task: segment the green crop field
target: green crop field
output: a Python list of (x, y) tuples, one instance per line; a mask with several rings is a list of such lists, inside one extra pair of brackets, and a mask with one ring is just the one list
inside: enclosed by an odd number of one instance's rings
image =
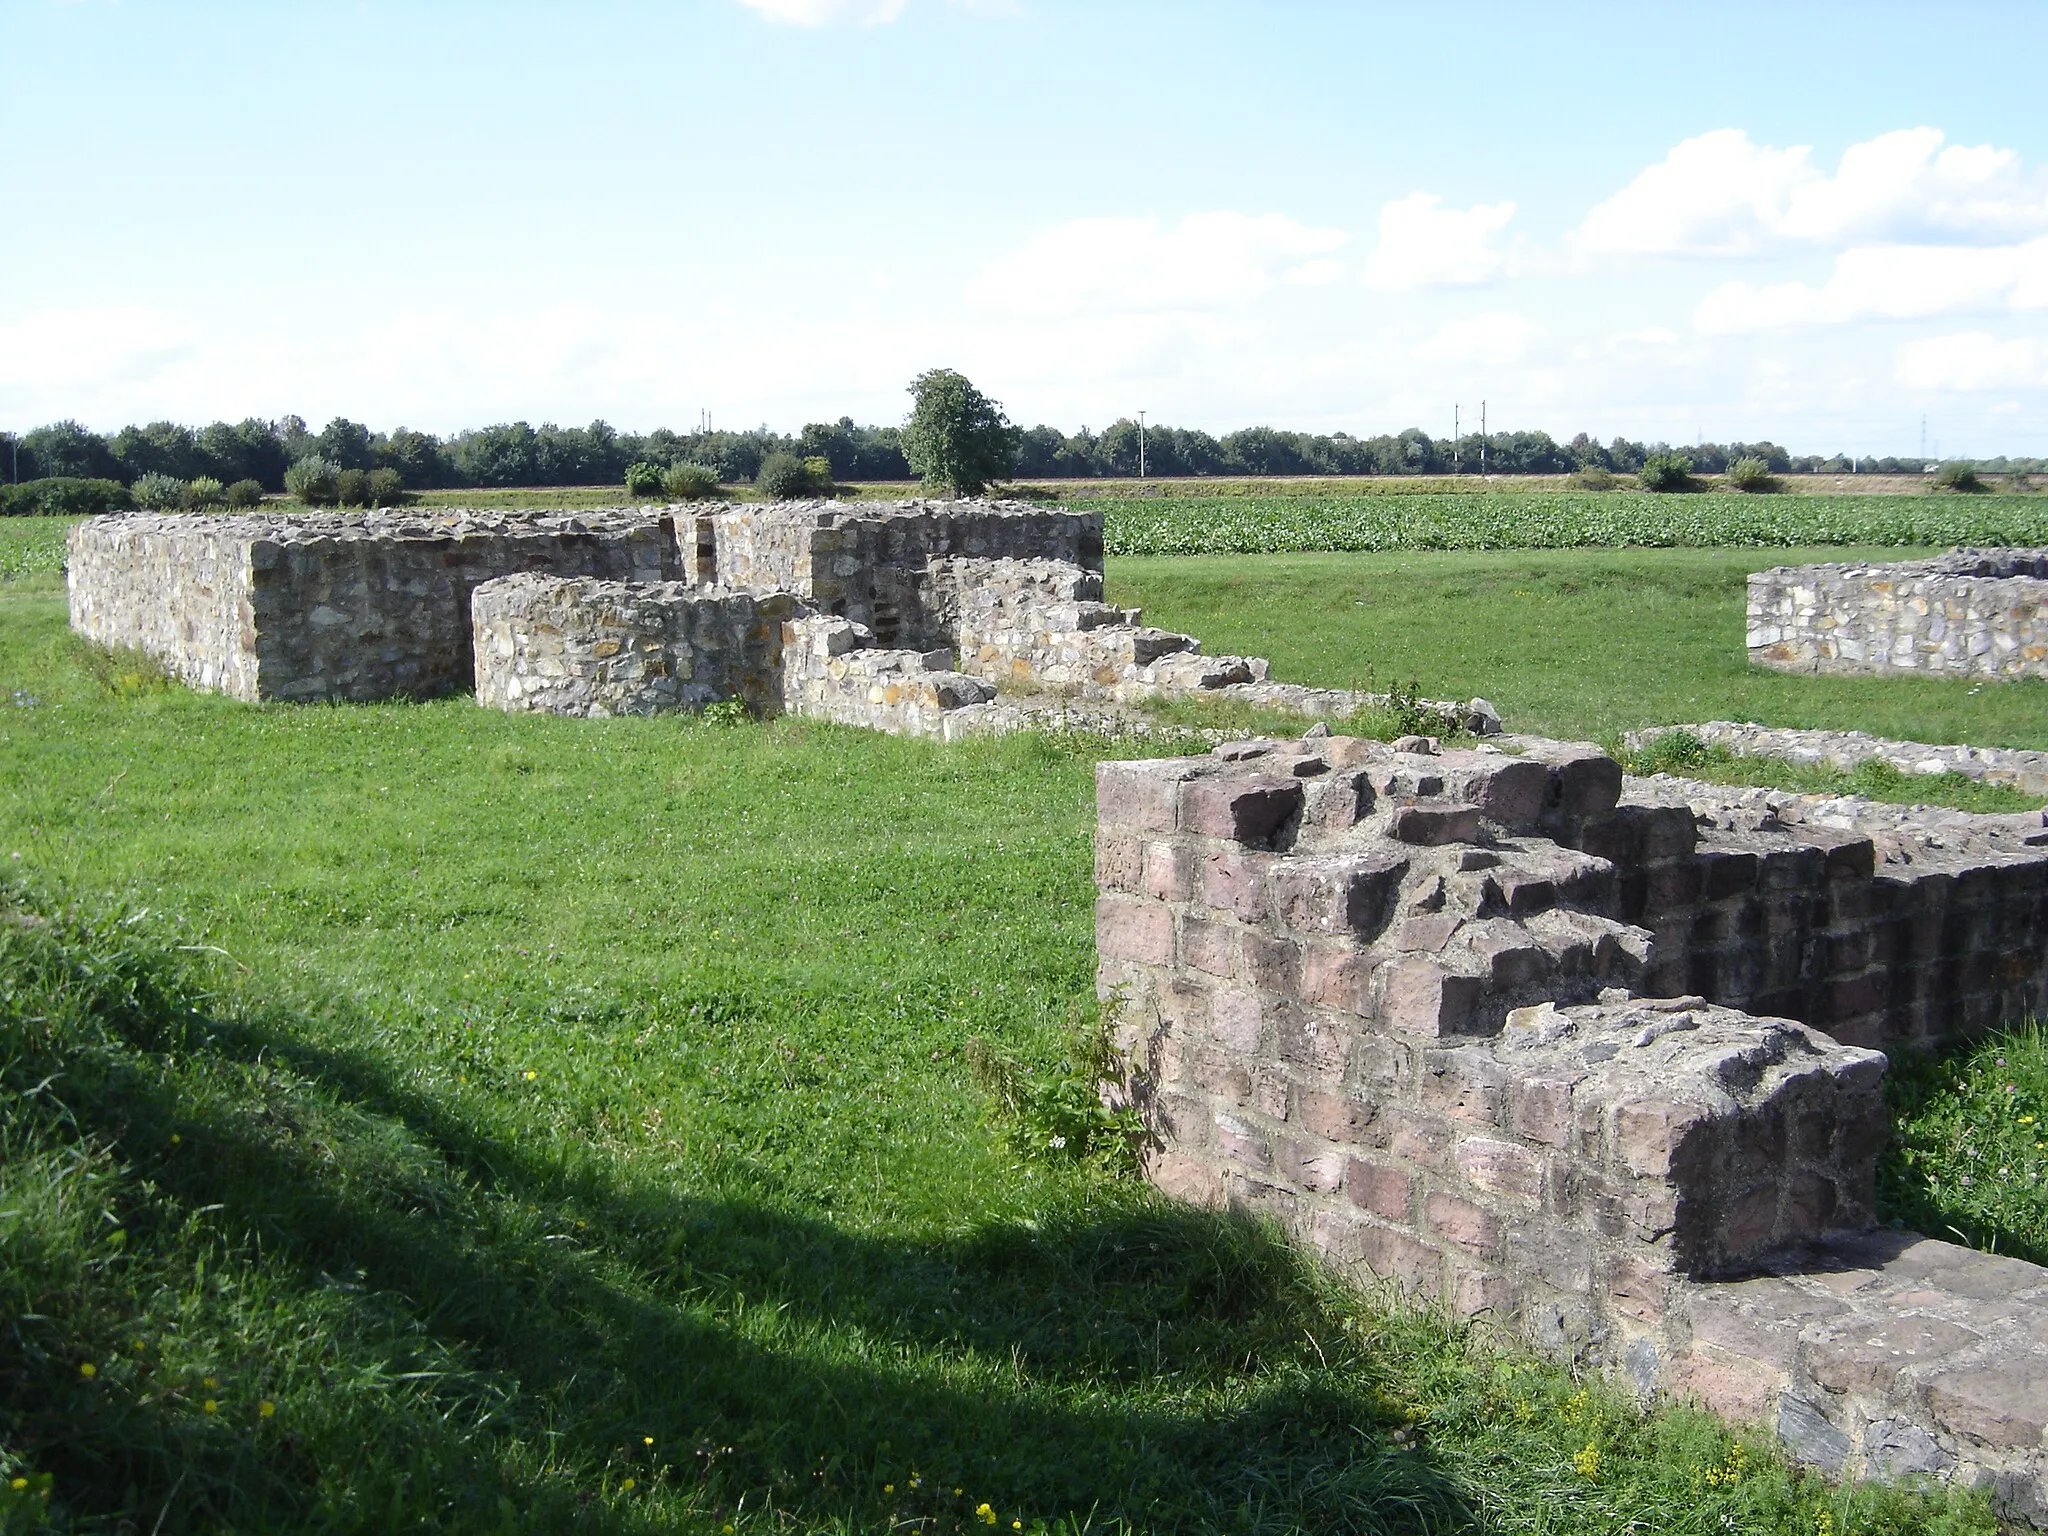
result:
[(1613, 1392), (1380, 1295), (1346, 1291), (1260, 1228), (1171, 1206), (1116, 1170), (995, 1113), (966, 1062), (972, 1035), (1059, 1079), (1066, 1019), (1086, 1016), (1091, 966), (1091, 743), (1030, 737), (948, 748), (826, 727), (503, 717), (458, 698), (420, 706), (252, 707), (190, 693), (74, 642), (47, 574), (0, 591), (0, 1293), (11, 1333), (0, 1367), (0, 1519), (8, 1530), (1350, 1531), (1990, 1531), (1980, 1503), (1829, 1486), (1788, 1470), (1771, 1446), (1679, 1409), (1644, 1414)]
[(2048, 543), (2048, 498), (2037, 495), (1746, 496), (1737, 494), (1656, 495), (1643, 493), (1508, 490), (1467, 494), (1220, 496), (1181, 494), (1147, 503), (1116, 497), (1073, 502), (1105, 511), (1105, 546), (1112, 556), (1139, 556), (1350, 551), (1702, 547), (2033, 545)]

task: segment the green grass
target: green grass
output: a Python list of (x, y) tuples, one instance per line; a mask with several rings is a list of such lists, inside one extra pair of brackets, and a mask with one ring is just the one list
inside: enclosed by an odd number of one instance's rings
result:
[(945, 747), (828, 728), (506, 717), (455, 699), (427, 705), (255, 708), (191, 694), (117, 658), (88, 667), (53, 595), (0, 594), (0, 696), (35, 701), (0, 707), (0, 862), (33, 892), (0, 897), (0, 1289), (11, 1335), (0, 1361), (0, 1458), (8, 1528), (187, 1530), (983, 1530), (974, 1507), (1028, 1530), (1738, 1530), (1989, 1531), (1981, 1504), (1825, 1488), (1695, 1413), (1639, 1413), (1618, 1396), (1435, 1319), (1339, 1287), (1266, 1231), (1174, 1206), (1096, 1165), (1019, 1157), (963, 1059), (970, 1035), (1047, 1069), (1091, 973), (1090, 750), (1036, 737)]
[(1812, 795), (1855, 796), (1882, 801), (1937, 805), (1979, 813), (2008, 813), (2040, 808), (2043, 799), (2002, 785), (1983, 783), (1955, 771), (1935, 775), (1907, 774), (1881, 759), (1867, 759), (1850, 771), (1768, 757), (1736, 755), (1723, 745), (1706, 745), (1689, 732), (1661, 734), (1640, 750), (1630, 751), (1619, 741), (1611, 745), (1628, 773), (1639, 774), (1668, 773), (1715, 783), (1765, 787)]
[(2029, 1023), (1965, 1048), (1934, 1055), (1897, 1054), (1886, 1084), (1894, 1113), (1893, 1134), (1880, 1170), (1879, 1195), (1883, 1216), (1909, 1228), (2039, 1264), (2048, 1264), (2048, 1037), (2039, 1023)]
[(1112, 557), (1416, 550), (1565, 549), (1583, 547), (1771, 547), (1865, 545), (2048, 544), (2048, 498), (2028, 495), (1813, 496), (1665, 495), (1625, 492), (1502, 490), (1490, 492), (1257, 497), (1184, 495), (1140, 504), (1124, 498), (1075, 499), (1074, 506), (1097, 506), (1105, 512), (1105, 547)]
[(46, 587), (62, 574), (65, 552), (65, 536), (70, 526), (79, 519), (64, 517), (0, 517), (0, 584), (17, 587), (27, 582)]
[(1787, 549), (1479, 552), (1112, 559), (1107, 577), (1111, 601), (1144, 606), (1147, 622), (1197, 634), (1209, 652), (1265, 655), (1281, 679), (1335, 688), (1414, 679), (1425, 696), (1444, 699), (1488, 698), (1512, 729), (1598, 741), (1641, 726), (1729, 718), (1785, 727), (1852, 729), (1925, 742), (2048, 749), (2048, 682), (1983, 683), (1916, 677), (1809, 677), (1751, 668), (1744, 647), (1744, 579), (1755, 568), (1827, 558), (1900, 558), (1912, 551)]

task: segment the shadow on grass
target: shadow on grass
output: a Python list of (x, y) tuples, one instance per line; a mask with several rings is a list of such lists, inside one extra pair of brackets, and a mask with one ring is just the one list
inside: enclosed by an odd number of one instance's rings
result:
[(50, 1512), (87, 1529), (639, 1529), (731, 1519), (770, 1505), (827, 1528), (957, 1529), (1065, 1516), (1158, 1529), (1438, 1530), (1473, 1523), (1455, 1481), (1426, 1446), (1391, 1439), (1413, 1412), (1374, 1361), (1456, 1350), (1452, 1329), (1342, 1308), (1313, 1269), (1266, 1231), (1130, 1193), (1111, 1209), (1076, 1207), (1036, 1229), (995, 1225), (953, 1242), (894, 1242), (741, 1200), (693, 1199), (488, 1133), (360, 1053), (313, 1048), (293, 1017), (217, 1010), (168, 959), (119, 928), (18, 912), (2, 927), (0, 1285), (16, 1346), (0, 1367), (0, 1450), (55, 1482)]

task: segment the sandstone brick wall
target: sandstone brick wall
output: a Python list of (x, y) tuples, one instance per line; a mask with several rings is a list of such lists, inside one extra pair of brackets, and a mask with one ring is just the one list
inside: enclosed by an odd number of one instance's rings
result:
[(1816, 672), (1914, 671), (1998, 678), (2048, 675), (2048, 550), (1961, 551), (1934, 560), (1879, 566), (1841, 564), (1775, 568), (1749, 576), (1747, 644), (1752, 661), (1782, 670)]
[(253, 516), (129, 515), (92, 519), (71, 530), (67, 565), (73, 628), (92, 641), (145, 649), (186, 682), (248, 700), (361, 700), (455, 692), (472, 685), (470, 593), (484, 581), (523, 571), (653, 582), (680, 574), (673, 526), (664, 515), (622, 511), (574, 514), (371, 513), (354, 516)]
[(783, 707), (792, 714), (909, 735), (952, 738), (972, 728), (963, 718), (993, 700), (996, 690), (988, 683), (952, 669), (950, 650), (926, 652), (876, 647), (874, 634), (854, 622), (831, 614), (802, 617), (789, 625), (783, 657)]
[(636, 584), (526, 574), (497, 579), (477, 587), (472, 600), (476, 701), (489, 707), (595, 717), (663, 713), (729, 699), (743, 700), (755, 714), (779, 713), (783, 703), (783, 630), (800, 609), (790, 594), (733, 592), (681, 583)]

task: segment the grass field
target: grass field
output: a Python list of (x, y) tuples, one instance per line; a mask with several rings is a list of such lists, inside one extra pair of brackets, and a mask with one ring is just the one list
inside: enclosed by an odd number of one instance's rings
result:
[(0, 861), (35, 893), (0, 899), (0, 1278), (14, 1351), (0, 1363), (0, 1515), (9, 1529), (398, 1530), (1989, 1531), (1980, 1506), (1821, 1486), (1694, 1414), (1641, 1414), (1608, 1391), (1376, 1298), (1344, 1293), (1263, 1232), (1171, 1207), (1102, 1166), (1018, 1153), (963, 1060), (975, 1034), (1055, 1074), (1063, 1022), (1090, 991), (1090, 747), (1032, 737), (948, 748), (790, 722), (761, 727), (503, 717), (458, 699), (423, 705), (252, 708), (162, 685), (144, 668), (88, 661), (45, 578), (0, 593)]

